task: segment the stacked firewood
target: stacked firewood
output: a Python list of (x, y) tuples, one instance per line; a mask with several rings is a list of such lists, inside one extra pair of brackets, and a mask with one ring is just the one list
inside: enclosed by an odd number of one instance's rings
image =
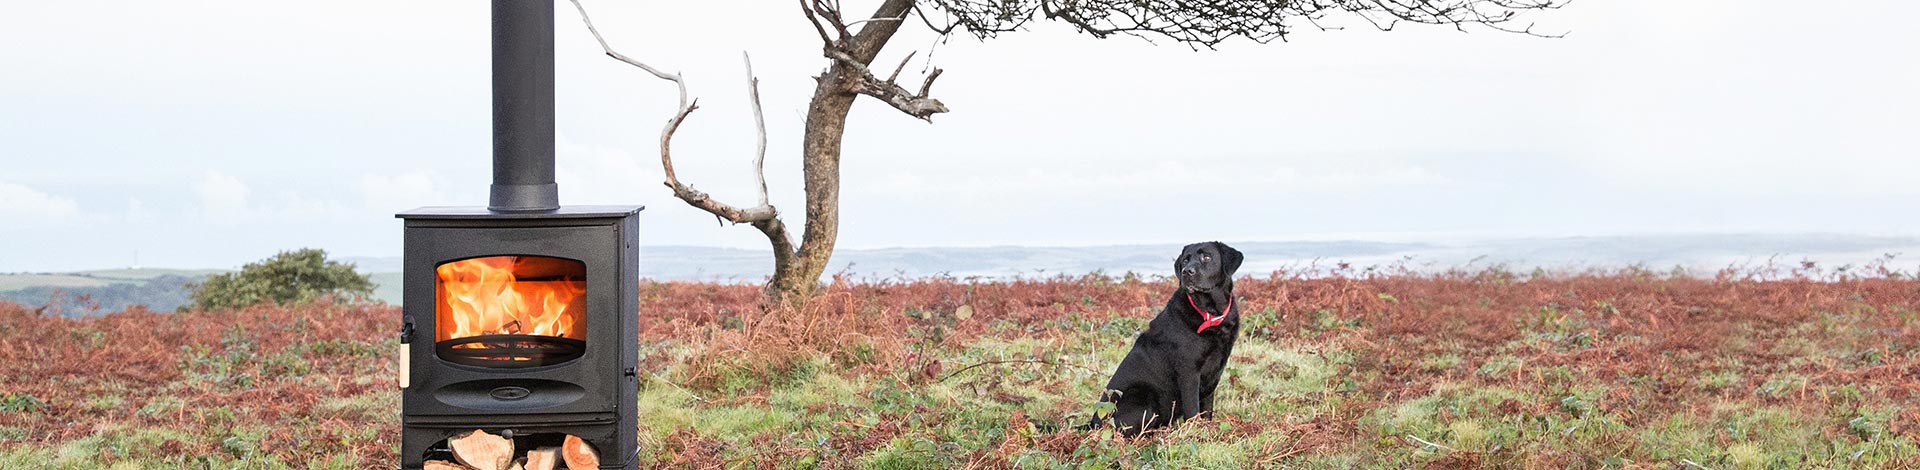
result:
[(424, 463), (424, 470), (554, 470), (562, 468), (569, 470), (599, 469), (599, 458), (592, 446), (576, 436), (567, 435), (561, 446), (530, 449), (516, 455), (514, 440), (477, 429), (447, 440), (455, 461), (429, 460)]

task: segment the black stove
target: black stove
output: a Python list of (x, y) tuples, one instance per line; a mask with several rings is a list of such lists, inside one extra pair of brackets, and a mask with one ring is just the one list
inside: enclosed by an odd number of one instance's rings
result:
[(401, 467), (420, 468), (426, 460), (450, 460), (446, 440), (476, 429), (516, 440), (516, 447), (545, 445), (571, 434), (595, 447), (603, 468), (634, 468), (636, 451), (638, 235), (638, 206), (560, 206), (553, 178), (553, 2), (549, 0), (494, 0), (492, 8), (494, 147), (494, 180), (489, 207), (426, 207), (397, 214), (404, 222), (402, 412)]

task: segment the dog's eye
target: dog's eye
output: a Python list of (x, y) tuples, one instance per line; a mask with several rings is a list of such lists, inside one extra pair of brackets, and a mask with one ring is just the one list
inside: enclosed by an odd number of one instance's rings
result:
[(1202, 261), (1210, 261), (1211, 259), (1210, 255), (1202, 255), (1201, 257)]

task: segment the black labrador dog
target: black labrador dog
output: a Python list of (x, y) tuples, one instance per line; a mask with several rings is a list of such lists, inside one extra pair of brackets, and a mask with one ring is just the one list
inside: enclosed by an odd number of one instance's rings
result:
[(1233, 275), (1243, 261), (1242, 253), (1218, 241), (1186, 245), (1174, 263), (1180, 287), (1136, 341), (1107, 384), (1101, 401), (1115, 403), (1115, 411), (1107, 417), (1096, 416), (1085, 428), (1099, 427), (1110, 420), (1124, 436), (1133, 437), (1141, 432), (1212, 411), (1215, 391), (1236, 339), (1240, 326), (1238, 308), (1233, 299)]

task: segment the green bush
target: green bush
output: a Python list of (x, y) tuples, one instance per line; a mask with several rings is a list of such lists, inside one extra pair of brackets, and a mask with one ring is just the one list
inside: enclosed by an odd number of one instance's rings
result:
[(0, 394), (0, 412), (35, 412), (44, 410), (48, 407), (45, 402), (31, 395), (7, 393), (8, 394)]
[(329, 295), (364, 297), (371, 295), (373, 286), (369, 276), (355, 272), (353, 265), (326, 260), (324, 249), (301, 249), (294, 251), (282, 252), (268, 259), (245, 265), (240, 272), (209, 276), (204, 282), (192, 286), (192, 305), (203, 310), (231, 309), (269, 302), (279, 305), (287, 305), (307, 303)]

